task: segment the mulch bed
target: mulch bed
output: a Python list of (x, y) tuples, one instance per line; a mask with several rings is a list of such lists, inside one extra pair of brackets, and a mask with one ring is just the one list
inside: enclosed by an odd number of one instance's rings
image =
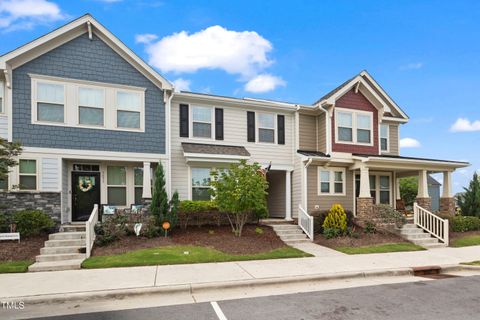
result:
[(476, 231), (458, 232), (453, 232), (451, 230), (449, 236), (450, 240), (459, 239), (457, 238), (462, 238), (470, 236), (480, 236), (480, 231)]
[(270, 227), (264, 226), (259, 227), (263, 230), (262, 234), (254, 232), (258, 225), (246, 225), (243, 230), (242, 237), (238, 238), (232, 232), (230, 226), (214, 226), (190, 227), (186, 230), (176, 229), (166, 238), (162, 236), (157, 238), (147, 238), (132, 236), (126, 236), (106, 246), (100, 247), (96, 246), (93, 251), (93, 256), (99, 256), (120, 254), (135, 250), (162, 246), (179, 245), (189, 245), (210, 247), (228, 254), (255, 254), (269, 251), (286, 246), (284, 242), (280, 239)]
[(44, 247), (44, 243), (48, 238), (48, 234), (39, 236), (22, 239), (19, 244), (17, 240), (13, 241), (0, 241), (0, 262), (14, 261), (25, 260), (29, 260), (34, 261), (36, 256), (40, 254), (40, 249)]
[(329, 239), (326, 239), (323, 235), (319, 234), (316, 235), (314, 242), (321, 245), (331, 248), (346, 247), (356, 247), (377, 245), (391, 243), (404, 243), (409, 242), (399, 236), (391, 233), (377, 231), (377, 233), (365, 233), (362, 228), (357, 226), (355, 229), (355, 233), (358, 234), (358, 238), (350, 237), (347, 236)]

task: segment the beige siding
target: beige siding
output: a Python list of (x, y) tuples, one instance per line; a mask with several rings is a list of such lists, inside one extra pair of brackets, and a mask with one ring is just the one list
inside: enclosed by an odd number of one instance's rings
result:
[(325, 154), (327, 150), (326, 123), (325, 115), (323, 114), (318, 117), (317, 116), (318, 122), (318, 147), (317, 151), (324, 152)]
[(292, 208), (292, 215), (293, 217), (297, 217), (298, 213), (298, 208), (302, 201), (302, 172), (301, 168), (302, 164), (301, 162), (301, 158), (297, 156), (295, 156), (294, 163), (294, 169), (292, 173), (292, 202), (291, 200)]
[(269, 217), (278, 218), (284, 218), (286, 211), (285, 207), (286, 203), (285, 197), (286, 193), (286, 176), (285, 171), (270, 171), (267, 176), (267, 179), (269, 183), (267, 202), (269, 213)]
[[(183, 150), (181, 146), (181, 142), (185, 142), (244, 146), (250, 152), (251, 156), (250, 161), (259, 163), (265, 165), (272, 161), (273, 167), (278, 166), (293, 166), (293, 145), (294, 139), (293, 135), (294, 119), (294, 114), (278, 111), (278, 114), (285, 114), (285, 145), (258, 143), (247, 142), (247, 110), (261, 112), (252, 108), (248, 109), (240, 106), (223, 105), (216, 102), (209, 105), (215, 107), (220, 107), (224, 109), (224, 141), (211, 139), (183, 138), (179, 138), (179, 103), (172, 103), (171, 122), (171, 160), (172, 182), (172, 191), (178, 190), (180, 199), (188, 199), (190, 184), (189, 178), (190, 172), (183, 155)], [(199, 163), (194, 165), (200, 167), (217, 167), (220, 165), (213, 163)], [(191, 101), (181, 102), (193, 105), (202, 105), (209, 106), (205, 102), (196, 104)], [(275, 111), (267, 111), (275, 113)]]
[(304, 150), (317, 151), (317, 131), (316, 116), (313, 116), (301, 114), (299, 116), (299, 149)]
[(390, 155), (399, 155), (399, 125), (395, 123), (388, 123), (389, 125), (389, 152), (382, 152), (383, 154)]
[(326, 195), (318, 196), (318, 166), (311, 164), (308, 169), (308, 179), (307, 183), (308, 187), (308, 211), (310, 212), (316, 210), (314, 206), (318, 205), (320, 210), (326, 210), (330, 209), (333, 204), (338, 204), (342, 205), (345, 209), (353, 211), (354, 201), (353, 203), (354, 198), (353, 175), (351, 170), (346, 169), (346, 196), (324, 196)]

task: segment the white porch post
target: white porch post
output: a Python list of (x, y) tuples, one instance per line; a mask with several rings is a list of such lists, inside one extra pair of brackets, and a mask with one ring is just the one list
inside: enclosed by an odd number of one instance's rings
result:
[(150, 162), (144, 162), (143, 165), (143, 185), (142, 198), (144, 198), (148, 199), (152, 198), (151, 189), (151, 175)]
[(450, 171), (446, 171), (444, 172), (443, 173), (443, 190), (442, 197), (445, 198), (451, 198), (452, 196), (452, 184), (451, 186), (452, 181), (451, 177), (451, 173)]
[(362, 166), (360, 169), (360, 187), (359, 198), (371, 198), (370, 187), (369, 170), (367, 166)]
[(286, 170), (285, 173), (286, 192), (285, 201), (286, 210), (285, 215), (285, 220), (290, 221), (292, 221), (292, 217), (291, 198), (291, 171)]
[(428, 188), (427, 171), (425, 170), (420, 170), (419, 173), (418, 185), (418, 189), (417, 198), (428, 198), (429, 196), (428, 192)]

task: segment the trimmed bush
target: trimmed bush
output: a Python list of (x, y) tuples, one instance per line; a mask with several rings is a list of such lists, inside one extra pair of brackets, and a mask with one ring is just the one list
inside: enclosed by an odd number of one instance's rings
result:
[(480, 231), (480, 218), (473, 216), (455, 216), (453, 217), (449, 217), (450, 225), (452, 231), (457, 232), (478, 231)]
[(323, 224), (324, 234), (327, 238), (330, 237), (334, 237), (345, 234), (347, 227), (347, 217), (345, 212), (342, 206), (338, 204), (334, 204), (330, 210)]
[[(312, 215), (314, 219), (314, 233), (323, 233), (323, 224), (326, 218), (330, 211), (328, 210), (318, 210), (320, 211), (315, 211), (310, 213), (311, 217)], [(354, 218), (353, 212), (348, 210), (344, 210), (347, 217), (347, 225), (348, 227), (352, 227)]]
[(190, 213), (207, 212), (217, 210), (217, 208), (214, 202), (212, 201), (201, 201), (185, 200), (180, 202), (180, 212), (185, 213)]
[(16, 229), (21, 235), (23, 237), (35, 236), (47, 231), (55, 226), (54, 221), (46, 214), (42, 211), (38, 210), (24, 210), (13, 213), (13, 221), (16, 225)]
[(397, 211), (389, 205), (383, 204), (378, 204), (374, 206), (374, 207), (378, 215), (384, 222), (389, 223), (395, 223), (395, 224), (397, 228), (401, 228), (405, 223), (406, 225), (406, 217), (401, 213)]
[(10, 232), (10, 226), (13, 222), (13, 214), (7, 213), (2, 213), (4, 212), (0, 213), (0, 233), (6, 233)]

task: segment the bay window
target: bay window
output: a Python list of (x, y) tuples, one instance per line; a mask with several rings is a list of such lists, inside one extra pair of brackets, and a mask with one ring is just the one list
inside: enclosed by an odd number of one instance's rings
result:
[(104, 125), (104, 90), (102, 89), (79, 87), (78, 92), (79, 124), (85, 125), (102, 126)]
[(325, 168), (318, 167), (318, 195), (345, 195), (345, 190), (346, 170), (343, 168)]
[(108, 204), (110, 205), (125, 206), (127, 203), (126, 168), (122, 166), (107, 166), (107, 192)]
[(388, 153), (389, 147), (389, 125), (385, 124), (381, 124), (380, 127), (380, 141), (381, 151), (387, 151)]
[(37, 121), (41, 121), (59, 123), (64, 123), (65, 107), (65, 89), (64, 85), (60, 84), (45, 82), (36, 82), (36, 95)]
[(260, 113), (259, 115), (258, 113), (258, 141), (264, 143), (275, 143), (275, 118), (274, 114), (264, 114)]
[(368, 145), (372, 145), (373, 139), (373, 114), (370, 112), (355, 110), (351, 110), (339, 108), (336, 108), (335, 112), (336, 134), (336, 143), (354, 143)]
[(117, 91), (116, 97), (117, 107), (117, 127), (119, 128), (140, 129), (140, 121), (142, 105), (141, 100), (141, 96), (139, 93), (123, 91)]
[(28, 159), (21, 159), (19, 162), (19, 190), (37, 190), (37, 161)]
[(210, 168), (191, 168), (191, 174), (192, 196), (192, 200), (211, 200), (210, 188), (211, 174)]
[(199, 138), (212, 138), (212, 107), (192, 106), (192, 136)]

